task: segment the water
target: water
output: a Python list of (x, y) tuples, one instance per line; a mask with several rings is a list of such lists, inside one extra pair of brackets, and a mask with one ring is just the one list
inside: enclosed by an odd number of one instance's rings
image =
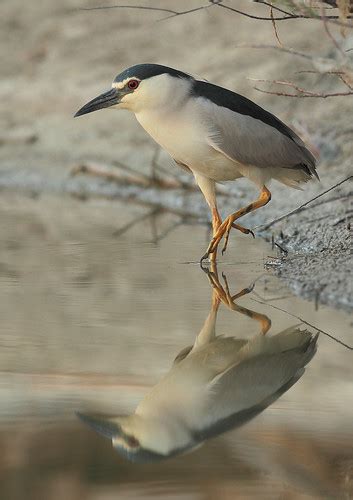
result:
[[(262, 240), (232, 235), (228, 252), (218, 267), (218, 281), (201, 270), (197, 262), (207, 245), (207, 232), (204, 226), (180, 225), (177, 218), (169, 214), (135, 219), (147, 213), (143, 207), (100, 201), (76, 201), (69, 198), (43, 197), (37, 200), (3, 192), (0, 204), (0, 307), (2, 320), (0, 334), (0, 433), (1, 465), (0, 498), (6, 500), (148, 498), (208, 499), (253, 498), (353, 498), (353, 374), (352, 351), (342, 344), (352, 345), (352, 323), (346, 314), (323, 307), (316, 311), (313, 304), (292, 296), (280, 282), (264, 270), (263, 262), (274, 251)], [(215, 333), (249, 341), (260, 337), (261, 323), (265, 315), (273, 322), (266, 339), (304, 320), (335, 338), (320, 333), (317, 351), (302, 377), (278, 399), (243, 426), (208, 440), (194, 451), (158, 463), (136, 464), (128, 461), (113, 450), (111, 443), (78, 420), (74, 411), (117, 415), (131, 414), (142, 399), (172, 367), (174, 359), (183, 348), (193, 345), (217, 295), (211, 280), (223, 295), (218, 311)], [(227, 307), (223, 272), (233, 295), (255, 282), (255, 290), (235, 300), (235, 304), (263, 316), (249, 317), (243, 309)], [(246, 397), (253, 398), (259, 387), (251, 382), (242, 386)], [(184, 381), (186, 395), (192, 386), (193, 374)], [(187, 414), (197, 414), (193, 399)], [(185, 394), (180, 392), (180, 406), (186, 407)], [(120, 230), (131, 221), (136, 222), (130, 230)], [(218, 402), (210, 411), (218, 412), (222, 405)]]

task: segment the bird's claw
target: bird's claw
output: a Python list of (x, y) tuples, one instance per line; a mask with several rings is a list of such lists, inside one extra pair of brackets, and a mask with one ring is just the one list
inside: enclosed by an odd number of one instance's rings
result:
[(252, 292), (255, 286), (255, 282), (252, 283), (247, 287), (243, 290), (247, 293), (248, 293)]
[(211, 241), (207, 249), (205, 254), (202, 257), (200, 261), (201, 264), (205, 259), (209, 258), (212, 253), (217, 249), (218, 244), (220, 240), (220, 238), (214, 237)]
[(250, 229), (244, 227), (234, 223), (233, 222), (232, 227), (240, 231), (244, 234), (251, 234), (254, 239), (255, 237), (255, 236), (254, 232)]
[[(239, 230), (245, 234), (251, 234), (254, 239), (255, 235), (251, 229), (245, 228), (236, 224), (230, 219), (228, 222), (227, 218), (222, 225), (223, 230), (215, 235), (211, 241), (206, 252), (202, 258), (201, 257), (200, 264), (206, 259), (210, 257), (210, 254), (214, 253), (217, 249), (218, 245), (224, 236), (224, 243), (221, 254), (224, 255), (228, 245), (229, 237), (231, 229), (234, 228)], [(225, 222), (227, 224), (225, 230), (224, 227)]]
[(209, 262), (206, 262), (204, 266), (204, 262), (207, 258), (207, 254), (206, 254), (200, 259), (199, 263), (202, 271), (203, 271), (207, 274), (209, 274), (210, 273), (209, 266), (208, 267)]
[(205, 260), (209, 258), (210, 254), (214, 252), (212, 251), (208, 249), (207, 249), (206, 253), (201, 257), (200, 262), (201, 267), (203, 267), (203, 265), (202, 265)]
[(224, 244), (222, 250), (222, 254), (223, 256), (227, 248), (230, 232), (230, 231), (232, 227), (232, 222), (228, 223), (228, 224), (224, 234)]
[(227, 248), (229, 236), (229, 232), (228, 232), (225, 237), (225, 241), (222, 249), (222, 256), (223, 256)]

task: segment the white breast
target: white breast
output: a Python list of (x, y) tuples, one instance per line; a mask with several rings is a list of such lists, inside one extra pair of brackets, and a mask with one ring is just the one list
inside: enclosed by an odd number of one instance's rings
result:
[(208, 138), (210, 131), (210, 124), (206, 124), (205, 115), (198, 101), (189, 101), (177, 111), (175, 108), (171, 111), (166, 107), (155, 110), (151, 109), (146, 110), (136, 113), (136, 118), (149, 135), (176, 160), (188, 166), (191, 170), (217, 181), (236, 179), (239, 175), (235, 163), (209, 145)]
[(173, 158), (186, 164), (197, 163), (201, 160), (206, 159), (210, 152), (210, 148), (206, 141), (208, 132), (196, 107), (191, 104), (183, 105), (181, 110), (169, 112), (168, 108), (153, 110), (150, 109), (136, 114), (136, 118), (142, 126), (156, 142), (170, 154)]

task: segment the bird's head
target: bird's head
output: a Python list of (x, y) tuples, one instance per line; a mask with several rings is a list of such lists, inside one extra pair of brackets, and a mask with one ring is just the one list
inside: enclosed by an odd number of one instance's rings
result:
[(193, 446), (190, 442), (190, 436), (182, 429), (180, 429), (178, 424), (170, 426), (165, 424), (157, 418), (146, 418), (136, 414), (128, 416), (122, 416), (110, 418), (80, 413), (76, 413), (79, 418), (98, 433), (111, 440), (114, 448), (118, 453), (133, 462), (149, 462), (163, 460)]
[(165, 105), (171, 106), (174, 102), (176, 105), (188, 95), (192, 84), (193, 78), (192, 76), (177, 70), (165, 66), (154, 64), (139, 64), (131, 67), (125, 70), (114, 79), (111, 89), (95, 98), (79, 109), (75, 116), (76, 117), (104, 108), (110, 108), (127, 109), (136, 113), (140, 111), (162, 107)]

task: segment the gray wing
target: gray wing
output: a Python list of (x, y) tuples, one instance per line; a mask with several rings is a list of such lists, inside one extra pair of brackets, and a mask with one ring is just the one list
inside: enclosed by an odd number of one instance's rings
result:
[(210, 128), (209, 143), (212, 147), (231, 159), (246, 165), (261, 167), (306, 168), (309, 175), (316, 175), (315, 168), (316, 160), (299, 137), (290, 129), (277, 119), (271, 115), (281, 126), (275, 127), (272, 122), (267, 123), (250, 115), (240, 113), (214, 103), (204, 98), (202, 105), (205, 111), (207, 123)]
[(260, 413), (297, 382), (304, 372), (304, 367), (312, 358), (316, 351), (317, 336), (308, 340), (304, 346), (287, 351), (270, 355), (261, 355), (230, 367), (227, 371), (215, 378), (210, 385), (210, 396), (205, 407), (203, 421), (200, 427), (194, 431), (195, 436), (205, 439), (241, 425), (253, 418)]

